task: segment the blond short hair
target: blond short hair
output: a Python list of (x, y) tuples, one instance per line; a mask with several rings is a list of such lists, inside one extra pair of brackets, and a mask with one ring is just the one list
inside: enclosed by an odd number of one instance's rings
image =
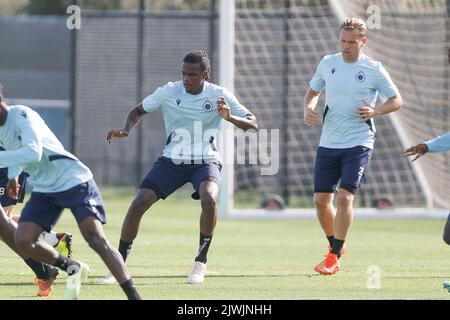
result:
[(342, 23), (340, 29), (343, 30), (351, 31), (357, 28), (360, 32), (361, 36), (366, 36), (367, 32), (367, 26), (365, 22), (361, 19), (359, 18), (352, 17), (350, 18), (345, 18)]

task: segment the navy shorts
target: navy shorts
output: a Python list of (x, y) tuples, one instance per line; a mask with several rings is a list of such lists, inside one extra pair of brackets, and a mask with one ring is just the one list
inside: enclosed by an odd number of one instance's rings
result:
[(18, 200), (13, 199), (8, 196), (7, 188), (8, 178), (7, 173), (7, 169), (1, 169), (0, 172), (0, 203), (3, 208), (10, 206), (15, 205), (18, 203), (23, 203), (25, 195), (25, 188), (27, 177), (28, 176), (26, 173), (22, 173), (19, 177), (19, 181), (20, 187), (19, 189)]
[(102, 224), (106, 224), (106, 217), (103, 202), (98, 187), (93, 179), (89, 181), (78, 185), (66, 191), (54, 193), (48, 193), (32, 192), (30, 200), (26, 204), (23, 210), (20, 218), (20, 222), (32, 222), (41, 226), (44, 230), (49, 232), (56, 224), (65, 208), (69, 208), (79, 224), (85, 219), (90, 216), (96, 217)]
[(342, 149), (334, 149), (322, 147), (318, 148), (315, 166), (315, 178), (314, 193), (331, 193), (336, 192), (339, 184), (339, 188), (342, 188), (354, 194), (361, 185), (363, 181), (364, 175), (370, 161), (372, 154), (372, 149), (362, 146), (352, 147), (354, 148)]
[(200, 199), (198, 191), (201, 183), (208, 180), (217, 183), (220, 187), (221, 177), (220, 171), (222, 167), (220, 163), (216, 162), (212, 162), (199, 164), (188, 164), (184, 163), (180, 164), (176, 164), (170, 159), (166, 157), (160, 157), (154, 164), (152, 168), (145, 177), (138, 188), (152, 189), (156, 194), (159, 199), (165, 199), (171, 194), (188, 182), (191, 182), (195, 190), (192, 196), (193, 199), (198, 200)]

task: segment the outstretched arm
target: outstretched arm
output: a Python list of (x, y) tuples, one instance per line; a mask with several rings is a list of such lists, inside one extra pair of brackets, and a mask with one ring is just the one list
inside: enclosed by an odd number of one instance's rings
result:
[(404, 150), (403, 155), (406, 156), (415, 156), (412, 161), (414, 161), (428, 152), (439, 152), (446, 151), (450, 150), (450, 132), (435, 138), (426, 142), (420, 143)]
[(131, 129), (132, 128), (136, 126), (140, 121), (143, 115), (147, 114), (146, 113), (143, 108), (142, 103), (141, 103), (135, 107), (128, 113), (123, 129), (119, 130), (111, 130), (107, 135), (106, 139), (108, 143), (112, 142), (113, 138), (122, 138), (127, 137)]
[(2, 151), (0, 153), (0, 168), (8, 167), (12, 168), (7, 177), (14, 177), (13, 173), (18, 175), (21, 171), (20, 166), (37, 162), (41, 160), (43, 153), (43, 146), (39, 123), (33, 118), (33, 114), (29, 114), (26, 110), (22, 110), (20, 115), (15, 118), (15, 129), (21, 138), (20, 142), (22, 146), (18, 149)]

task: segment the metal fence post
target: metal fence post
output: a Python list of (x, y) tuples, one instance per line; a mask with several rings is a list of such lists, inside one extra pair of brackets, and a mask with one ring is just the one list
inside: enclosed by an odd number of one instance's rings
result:
[[(137, 40), (137, 48), (136, 71), (136, 104), (141, 103), (143, 96), (143, 79), (144, 75), (143, 64), (144, 28), (145, 21), (146, 1), (144, 0), (140, 0), (139, 7), (138, 21)], [(142, 123), (138, 125), (137, 135), (136, 158), (136, 168), (135, 170), (136, 180), (137, 184), (141, 179), (143, 174), (143, 150), (144, 148), (143, 143), (144, 129)]]

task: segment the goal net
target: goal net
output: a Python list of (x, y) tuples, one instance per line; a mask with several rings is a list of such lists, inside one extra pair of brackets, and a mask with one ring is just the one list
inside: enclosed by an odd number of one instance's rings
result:
[[(369, 28), (369, 43), (364, 52), (371, 57), (382, 62), (398, 87), (404, 100), (404, 107), (393, 115), (376, 118), (377, 136), (373, 157), (363, 185), (355, 200), (358, 208), (374, 208), (383, 204), (403, 212), (411, 212), (425, 208), (446, 208), (450, 206), (450, 176), (449, 153), (430, 154), (413, 163), (401, 155), (404, 148), (447, 132), (450, 128), (449, 79), (450, 66), (447, 61), (447, 48), (450, 43), (449, 32), (448, 0), (371, 1), (367, 0), (294, 0), (290, 1), (272, 0), (236, 0), (234, 20), (234, 84), (236, 96), (258, 117), (260, 128), (268, 129), (269, 145), (271, 134), (279, 133), (279, 168), (276, 174), (261, 175), (261, 167), (269, 166), (258, 158), (258, 163), (236, 164), (224, 174), (232, 186), (222, 198), (232, 203), (224, 215), (262, 212), (262, 202), (277, 195), (283, 198), (289, 209), (300, 213), (313, 212), (314, 163), (322, 125), (310, 129), (303, 122), (303, 99), (309, 83), (322, 56), (339, 52), (338, 41), (340, 20), (348, 16), (357, 16), (367, 21)], [(258, 155), (258, 144), (249, 143), (245, 156)], [(322, 112), (324, 101), (322, 96), (317, 108)], [(278, 151), (273, 147), (272, 161)]]

